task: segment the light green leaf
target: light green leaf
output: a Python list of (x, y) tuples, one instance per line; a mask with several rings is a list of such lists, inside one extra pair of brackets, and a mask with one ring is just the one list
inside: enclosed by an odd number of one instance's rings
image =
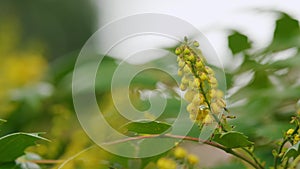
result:
[(34, 145), (37, 140), (48, 140), (42, 137), (41, 137), (34, 133), (14, 133), (1, 137), (0, 140), (0, 164), (2, 163), (6, 163), (15, 161), (16, 159), (24, 154), (24, 150), (28, 147)]
[(254, 144), (254, 143), (248, 140), (248, 137), (243, 134), (239, 132), (233, 131), (222, 134), (218, 134), (212, 139), (216, 142), (226, 147), (231, 148), (238, 148), (250, 146)]
[(300, 153), (300, 140), (298, 143), (294, 145), (289, 148), (288, 149), (285, 153), (284, 156), (285, 157), (291, 158), (290, 157), (296, 158)]
[(170, 129), (171, 129), (171, 125), (163, 122), (157, 121), (139, 121), (137, 122), (131, 122), (125, 125), (124, 127), (127, 131), (142, 134), (160, 134), (165, 132)]

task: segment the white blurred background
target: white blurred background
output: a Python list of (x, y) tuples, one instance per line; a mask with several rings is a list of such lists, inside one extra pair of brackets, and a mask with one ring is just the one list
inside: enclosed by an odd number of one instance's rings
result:
[(223, 1), (217, 0), (204, 1), (192, 0), (183, 1), (181, 0), (164, 0), (166, 1), (156, 0), (149, 1), (147, 0), (128, 0), (124, 1), (120, 0), (101, 0), (96, 3), (99, 7), (100, 23), (99, 28), (114, 21), (131, 15), (145, 13), (158, 13), (171, 15), (182, 19), (190, 23), (199, 29), (207, 38), (216, 51), (219, 57), (222, 58), (222, 62), (226, 65), (231, 61), (228, 58), (231, 54), (227, 46), (227, 34), (229, 33), (228, 29), (236, 29), (250, 37), (250, 39), (254, 41), (254, 47), (259, 48), (269, 43), (273, 33), (274, 22), (276, 15), (271, 12), (262, 12), (258, 10), (280, 10), (286, 12), (296, 19), (300, 19), (300, 2), (297, 0), (284, 1), (276, 0), (254, 0), (250, 1), (232, 0)]

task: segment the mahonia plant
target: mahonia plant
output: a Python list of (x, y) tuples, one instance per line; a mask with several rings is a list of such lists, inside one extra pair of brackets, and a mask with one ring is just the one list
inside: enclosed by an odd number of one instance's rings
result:
[[(175, 53), (177, 56), (178, 68), (178, 75), (182, 77), (180, 87), (181, 91), (185, 91), (184, 97), (188, 103), (187, 110), (189, 113), (191, 120), (200, 126), (200, 130), (204, 125), (217, 121), (219, 126), (215, 131), (209, 141), (202, 141), (205, 143), (223, 150), (250, 164), (253, 168), (261, 169), (265, 168), (264, 162), (261, 162), (254, 154), (254, 143), (248, 141), (246, 136), (239, 132), (232, 131), (232, 126), (228, 125), (226, 119), (229, 118), (236, 118), (233, 116), (225, 116), (223, 111), (229, 112), (224, 99), (224, 94), (218, 87), (218, 83), (214, 72), (208, 65), (199, 47), (199, 43), (196, 41), (190, 41), (185, 37), (180, 46), (176, 48)], [(274, 159), (274, 169), (281, 168), (295, 168), (300, 161), (300, 108), (299, 108), (295, 117), (293, 117), (292, 122), (296, 124), (295, 129), (289, 129), (285, 134), (279, 145), (279, 149), (273, 151)], [(158, 161), (158, 168), (164, 169), (165, 163), (176, 168), (176, 162), (169, 158), (163, 158)], [(174, 151), (174, 155), (178, 158), (184, 158), (186, 154), (185, 150), (177, 147)], [(242, 154), (241, 154), (233, 149), (240, 148)], [(291, 145), (289, 148), (285, 148), (287, 143)], [(236, 142), (237, 145), (232, 145), (231, 142)]]
[(218, 120), (218, 117), (226, 107), (224, 99), (224, 93), (218, 89), (218, 83), (214, 72), (207, 64), (205, 59), (202, 54), (201, 50), (198, 48), (200, 44), (196, 41), (189, 42), (187, 38), (185, 36), (184, 42), (180, 46), (176, 48), (175, 53), (178, 57), (177, 59), (179, 68), (178, 75), (182, 77), (180, 87), (181, 91), (186, 91), (184, 97), (189, 103), (187, 110), (190, 114), (190, 119), (195, 122), (199, 125), (210, 123), (214, 120)]

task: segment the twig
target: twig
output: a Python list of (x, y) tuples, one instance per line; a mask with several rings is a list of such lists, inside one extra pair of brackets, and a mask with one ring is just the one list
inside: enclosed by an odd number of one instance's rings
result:
[(57, 164), (62, 163), (66, 160), (28, 160), (28, 162), (30, 162), (38, 164)]
[(253, 153), (247, 149), (246, 148), (242, 148), (244, 151), (252, 157), (256, 164), (258, 164), (261, 169), (263, 169), (264, 168), (260, 162), (259, 162), (257, 158), (254, 154), (255, 153)]
[(277, 165), (279, 160), (279, 156), (281, 153), (285, 144), (288, 140), (289, 139), (285, 139), (280, 146), (278, 151), (278, 155), (277, 153), (276, 156), (274, 158), (274, 169), (277, 169)]
[(171, 138), (181, 139), (190, 141), (199, 142), (206, 144), (211, 146), (222, 150), (246, 162), (252, 166), (257, 169), (262, 169), (264, 168), (259, 166), (261, 165), (255, 163), (255, 161), (251, 161), (251, 160), (245, 157), (233, 150), (217, 143), (205, 140), (202, 140), (198, 138), (186, 136), (174, 135), (170, 134), (160, 135), (155, 134), (157, 135), (147, 135), (143, 136), (131, 137), (111, 142), (103, 143), (106, 145), (110, 145), (127, 142), (130, 141), (143, 139), (150, 138), (162, 137)]

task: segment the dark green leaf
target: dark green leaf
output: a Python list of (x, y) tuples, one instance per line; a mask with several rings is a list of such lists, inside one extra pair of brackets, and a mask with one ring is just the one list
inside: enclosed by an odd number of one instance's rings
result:
[(250, 142), (247, 137), (243, 134), (239, 132), (233, 131), (222, 134), (218, 134), (212, 139), (216, 142), (229, 148), (236, 148), (245, 147), (253, 145), (253, 142)]
[(228, 37), (228, 43), (229, 47), (231, 50), (233, 54), (235, 54), (247, 49), (251, 48), (251, 43), (249, 41), (247, 36), (238, 32), (234, 31), (236, 32), (234, 32), (230, 35)]
[(21, 169), (21, 167), (14, 162), (8, 162), (10, 163), (6, 163), (0, 164), (0, 168), (3, 169)]
[(284, 157), (286, 157), (290, 158), (291, 157), (296, 158), (300, 153), (300, 140), (298, 143), (294, 145), (289, 148), (288, 149), (285, 154)]
[(37, 140), (46, 140), (46, 139), (41, 137), (36, 134), (28, 133), (13, 133), (0, 138), (0, 164), (3, 163), (12, 162), (22, 155), (24, 154), (24, 150), (28, 147), (34, 145)]
[(271, 47), (274, 51), (274, 49), (279, 50), (283, 50), (294, 46), (298, 43), (299, 45), (300, 35), (299, 22), (290, 16), (284, 13), (282, 13), (280, 18), (276, 21), (276, 26), (275, 28), (273, 40), (271, 44)]
[(154, 162), (150, 162), (144, 169), (153, 169), (157, 168), (157, 166)]
[(125, 125), (124, 127), (127, 131), (142, 134), (160, 134), (164, 132), (165, 132), (171, 128), (171, 125), (168, 124), (163, 122), (155, 121), (141, 121), (137, 122), (131, 122)]

